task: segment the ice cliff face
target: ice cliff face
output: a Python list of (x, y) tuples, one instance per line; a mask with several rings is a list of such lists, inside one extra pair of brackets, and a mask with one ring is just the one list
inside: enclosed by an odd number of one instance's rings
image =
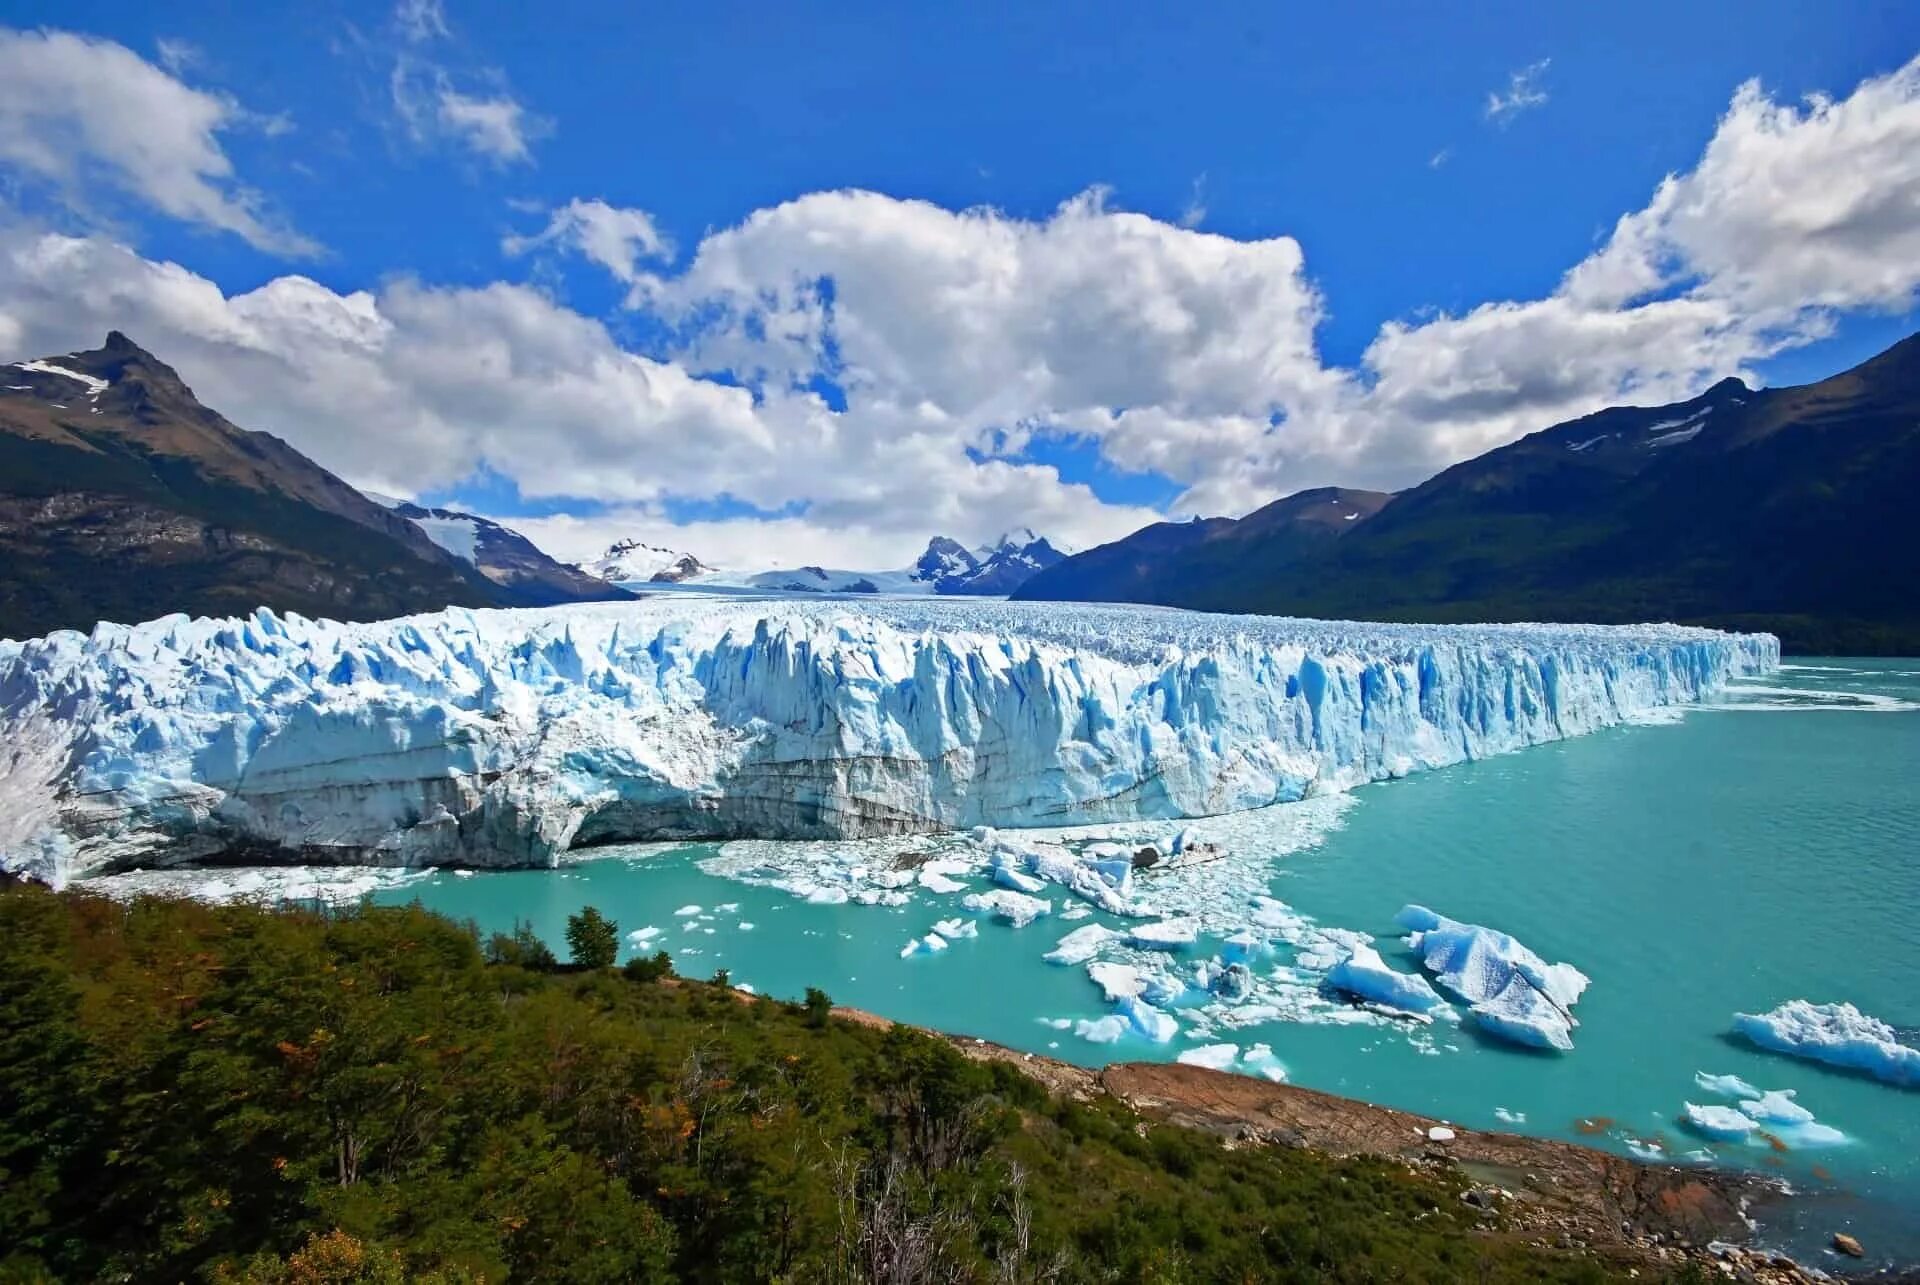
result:
[(167, 619), (0, 645), (0, 864), (56, 882), (95, 871), (220, 856), (315, 863), (545, 865), (570, 847), (612, 840), (693, 836), (840, 837), (986, 824), (1009, 826), (1201, 815), (1264, 805), (1574, 735), (1708, 695), (1727, 679), (1777, 664), (1775, 639), (1674, 627), (1388, 626), (1200, 615), (1148, 608), (981, 602), (766, 603), (655, 600), (518, 611), (451, 611), (363, 625), (260, 613), (240, 620)]

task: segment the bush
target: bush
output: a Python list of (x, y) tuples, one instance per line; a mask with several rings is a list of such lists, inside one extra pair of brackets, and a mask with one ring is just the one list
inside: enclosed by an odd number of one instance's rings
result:
[(484, 955), (489, 963), (516, 966), (534, 971), (550, 971), (558, 966), (558, 961), (549, 947), (532, 931), (531, 927), (516, 920), (513, 934), (494, 933), (486, 944)]
[(625, 976), (632, 981), (646, 983), (657, 982), (673, 975), (671, 957), (664, 949), (650, 957), (636, 956), (628, 960), (623, 969)]
[(832, 1001), (826, 992), (818, 988), (808, 987), (805, 992), (803, 1008), (808, 1025), (817, 1028), (824, 1028), (828, 1023), (831, 1015)]

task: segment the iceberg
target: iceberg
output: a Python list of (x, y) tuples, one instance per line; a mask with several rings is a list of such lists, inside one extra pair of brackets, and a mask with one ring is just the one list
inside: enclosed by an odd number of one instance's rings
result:
[(1138, 997), (1123, 997), (1118, 1004), (1118, 1011), (1135, 1031), (1144, 1037), (1158, 1043), (1168, 1043), (1178, 1031), (1178, 1023), (1174, 1018)]
[(1742, 1141), (1758, 1127), (1756, 1121), (1734, 1108), (1715, 1105), (1701, 1106), (1686, 1102), (1684, 1106), (1684, 1119), (1691, 1128), (1705, 1137), (1721, 1141)]
[(1130, 944), (1142, 949), (1177, 950), (1193, 944), (1196, 939), (1197, 925), (1195, 919), (1182, 917), (1169, 919), (1138, 925), (1128, 931), (1127, 938)]
[(1042, 956), (1047, 962), (1076, 967), (1086, 963), (1105, 945), (1122, 935), (1099, 924), (1089, 924), (1068, 932), (1060, 939), (1055, 948)]
[(1762, 1091), (1737, 1075), (1720, 1075), (1697, 1072), (1695, 1078), (1696, 1085), (1705, 1091), (1724, 1097), (1739, 1099), (1759, 1099), (1762, 1095)]
[(974, 921), (955, 918), (937, 921), (932, 928), (935, 933), (951, 941), (978, 936), (978, 924)]
[(1864, 1014), (1850, 1003), (1816, 1005), (1804, 1000), (1794, 1000), (1763, 1014), (1735, 1014), (1734, 1031), (1761, 1049), (1860, 1071), (1890, 1083), (1907, 1087), (1920, 1087), (1920, 1050), (1900, 1042), (1894, 1029), (1885, 1022)]
[(1139, 970), (1130, 965), (1110, 962), (1096, 962), (1089, 965), (1087, 971), (1091, 980), (1100, 987), (1107, 1001), (1112, 1003), (1141, 995), (1145, 984)]
[(1815, 1120), (1814, 1113), (1794, 1101), (1795, 1090), (1772, 1090), (1740, 1105), (1740, 1111), (1760, 1123), (1789, 1126), (1808, 1124)]
[(835, 839), (1006, 826), (1168, 822), (1261, 807), (1590, 732), (1655, 710), (1713, 699), (1731, 680), (1777, 666), (1777, 639), (1674, 626), (1388, 625), (1192, 613), (1117, 605), (924, 600), (790, 602), (666, 597), (519, 610), (452, 610), (362, 624), (272, 613), (111, 624), (0, 645), (0, 740), (10, 752), (0, 783), (0, 869), (50, 882), (241, 853), (267, 853), (290, 865), (553, 867), (569, 849), (612, 842), (706, 838)]
[(1051, 913), (1051, 902), (1017, 892), (1003, 889), (990, 892), (970, 894), (962, 899), (963, 908), (980, 913), (989, 913), (1016, 928), (1026, 927), (1037, 918)]
[(1098, 1019), (1080, 1020), (1075, 1024), (1075, 1034), (1080, 1038), (1094, 1043), (1109, 1044), (1116, 1043), (1128, 1030), (1127, 1019), (1118, 1015), (1109, 1015)]
[(1239, 1046), (1228, 1043), (1220, 1043), (1201, 1046), (1183, 1051), (1175, 1057), (1178, 1063), (1223, 1071), (1230, 1070), (1240, 1054)]
[(1426, 1014), (1444, 1002), (1425, 978), (1392, 970), (1374, 948), (1368, 945), (1357, 945), (1327, 973), (1326, 982), (1329, 987), (1364, 1001), (1415, 1014)]
[(1548, 964), (1506, 933), (1448, 919), (1420, 905), (1407, 905), (1396, 915), (1396, 923), (1410, 931), (1408, 942), (1444, 987), (1468, 1002), (1475, 1021), (1487, 1033), (1515, 1043), (1564, 1051), (1572, 1049), (1571, 1028), (1577, 1024), (1569, 1010), (1590, 983), (1588, 978), (1569, 964)]

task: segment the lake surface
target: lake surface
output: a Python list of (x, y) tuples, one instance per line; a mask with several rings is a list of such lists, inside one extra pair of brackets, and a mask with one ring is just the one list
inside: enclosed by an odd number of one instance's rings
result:
[[(1510, 932), (1547, 959), (1569, 961), (1591, 976), (1571, 1054), (1534, 1054), (1483, 1039), (1468, 1024), (1412, 1029), (1339, 1008), (1236, 1028), (1174, 1008), (1185, 1029), (1170, 1042), (1089, 1043), (1071, 1028), (1111, 1011), (1083, 969), (1041, 959), (1065, 931), (1109, 916), (1012, 928), (981, 918), (979, 934), (938, 953), (901, 957), (901, 945), (962, 911), (958, 896), (911, 888), (908, 905), (814, 904), (752, 878), (834, 857), (835, 845), (770, 844), (602, 850), (557, 871), (433, 875), (378, 892), (502, 930), (522, 920), (560, 949), (566, 916), (591, 903), (629, 929), (661, 930), (637, 950), (667, 949), (690, 977), (728, 969), (734, 982), (787, 998), (818, 985), (837, 1002), (1086, 1064), (1174, 1056), (1201, 1043), (1268, 1044), (1292, 1082), (1464, 1122), (1679, 1156), (1710, 1145), (1675, 1123), (1684, 1102), (1720, 1102), (1694, 1085), (1695, 1072), (1735, 1073), (1764, 1089), (1785, 1088), (1850, 1141), (1837, 1147), (1776, 1153), (1764, 1144), (1712, 1144), (1717, 1159), (1784, 1176), (1805, 1196), (1763, 1216), (1762, 1237), (1814, 1259), (1832, 1230), (1853, 1230), (1874, 1255), (1920, 1261), (1920, 1093), (1760, 1052), (1726, 1036), (1736, 1011), (1762, 1012), (1788, 1000), (1850, 1001), (1916, 1040), (1920, 1002), (1920, 661), (1813, 660), (1741, 689), (1723, 708), (1693, 710), (1662, 725), (1628, 727), (1241, 818), (1223, 831), (1241, 856), (1183, 874), (1185, 897), (1233, 908), (1263, 890), (1324, 925), (1370, 932), (1392, 965), (1416, 971), (1392, 917), (1408, 901)], [(886, 845), (837, 845), (870, 858)], [(1575, 1122), (1611, 1120), (1595, 1134)], [(1189, 960), (1216, 948), (1206, 935)]]

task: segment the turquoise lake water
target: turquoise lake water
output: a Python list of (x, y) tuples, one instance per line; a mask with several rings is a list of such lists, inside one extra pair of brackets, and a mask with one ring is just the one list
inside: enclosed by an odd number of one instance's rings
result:
[[(1855, 697), (1920, 705), (1920, 661), (1808, 660), (1740, 693), (1732, 708), (1691, 711), (1667, 725), (1629, 727), (1363, 789), (1320, 812), (1295, 851), (1254, 871), (1275, 896), (1324, 925), (1369, 931), (1391, 964), (1417, 971), (1391, 919), (1407, 901), (1508, 931), (1548, 959), (1569, 961), (1591, 976), (1571, 1054), (1526, 1053), (1445, 1023), (1414, 1039), (1399, 1025), (1279, 1022), (1215, 1033), (1208, 1039), (1270, 1044), (1292, 1082), (1489, 1128), (1508, 1128), (1627, 1150), (1630, 1138), (1679, 1154), (1706, 1145), (1674, 1122), (1685, 1101), (1717, 1102), (1694, 1085), (1695, 1072), (1736, 1073), (1764, 1089), (1783, 1088), (1851, 1140), (1840, 1147), (1776, 1154), (1764, 1145), (1714, 1145), (1719, 1160), (1783, 1176), (1803, 1195), (1762, 1215), (1762, 1239), (1812, 1255), (1834, 1230), (1853, 1230), (1878, 1258), (1920, 1261), (1920, 1093), (1756, 1051), (1726, 1036), (1735, 1011), (1763, 1011), (1793, 998), (1852, 1002), (1920, 1043), (1920, 712), (1858, 707)], [(492, 930), (523, 920), (559, 948), (566, 915), (593, 903), (628, 929), (654, 925), (683, 975), (706, 976), (720, 968), (760, 991), (791, 998), (816, 985), (842, 1004), (1087, 1064), (1174, 1056), (1196, 1042), (1092, 1044), (1041, 1019), (1096, 1019), (1109, 1011), (1084, 971), (1040, 959), (1070, 925), (1045, 918), (1020, 931), (982, 920), (978, 936), (932, 956), (900, 957), (901, 943), (962, 912), (957, 898), (916, 890), (909, 906), (822, 905), (701, 870), (714, 844), (604, 851), (557, 871), (437, 875), (380, 893), (380, 900), (412, 900)], [(1600, 1116), (1616, 1122), (1600, 1135), (1580, 1134), (1575, 1121)]]

